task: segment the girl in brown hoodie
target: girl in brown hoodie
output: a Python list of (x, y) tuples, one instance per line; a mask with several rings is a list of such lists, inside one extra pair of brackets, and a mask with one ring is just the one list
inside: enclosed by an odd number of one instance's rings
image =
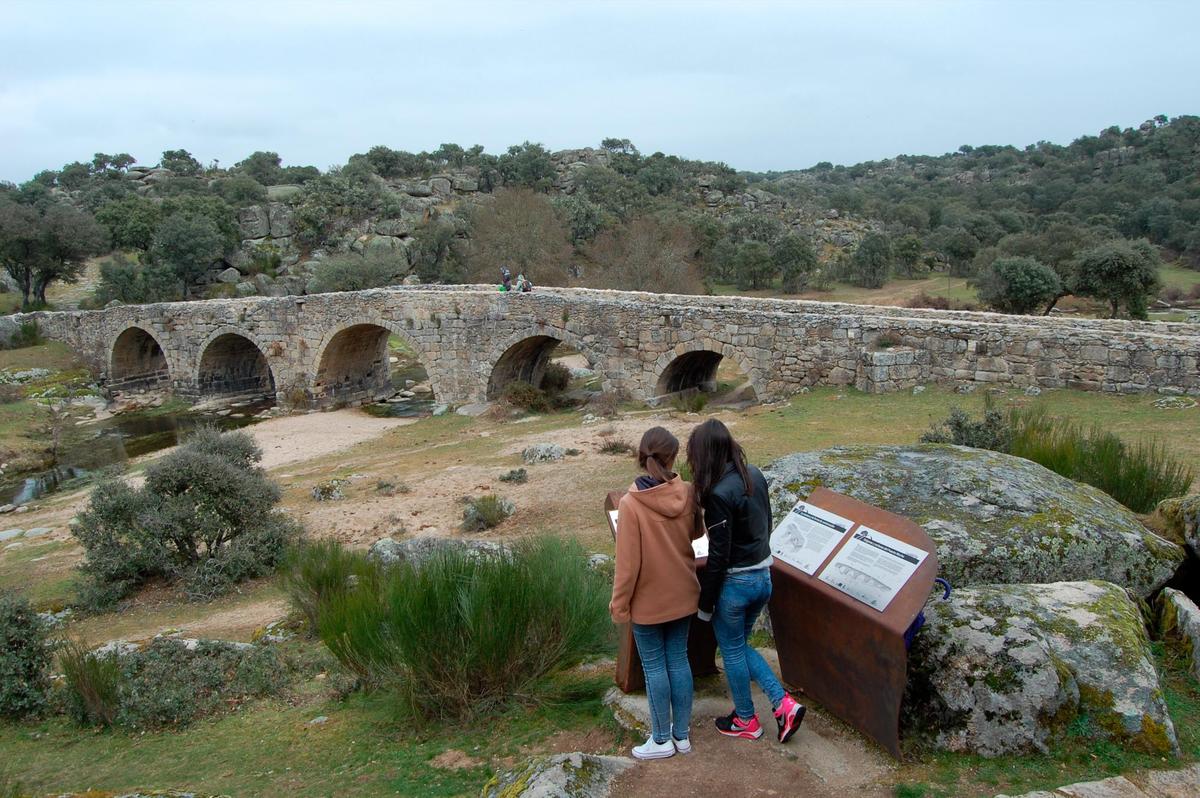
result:
[(631, 751), (638, 759), (654, 759), (690, 752), (689, 729), (693, 695), (693, 680), (686, 652), (691, 617), (696, 613), (699, 593), (691, 541), (704, 530), (697, 522), (697, 505), (690, 485), (671, 471), (679, 450), (679, 441), (663, 427), (650, 428), (644, 435), (639, 446), (638, 461), (647, 474), (638, 478), (618, 504), (616, 567), (610, 613), (617, 624), (632, 622), (633, 634), (644, 669), (652, 723), (652, 736)]

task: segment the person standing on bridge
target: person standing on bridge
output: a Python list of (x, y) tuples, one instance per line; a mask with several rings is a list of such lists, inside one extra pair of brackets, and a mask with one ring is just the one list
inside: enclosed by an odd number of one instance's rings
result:
[(703, 621), (710, 621), (722, 655), (726, 677), (735, 705), (732, 713), (714, 720), (720, 734), (756, 740), (764, 734), (753, 705), (751, 680), (757, 683), (772, 703), (780, 743), (787, 742), (800, 726), (806, 709), (785, 691), (765, 659), (747, 642), (756, 620), (772, 594), (770, 567), (773, 559), (769, 541), (772, 519), (767, 483), (759, 469), (746, 463), (744, 452), (723, 423), (713, 418), (697, 426), (689, 437), (687, 455), (709, 540), (708, 559), (702, 575), (698, 617)]
[(663, 427), (652, 427), (643, 436), (638, 449), (638, 462), (646, 473), (635, 480), (618, 504), (615, 577), (609, 613), (616, 624), (632, 623), (633, 636), (644, 670), (651, 717), (652, 734), (646, 742), (631, 749), (637, 759), (658, 759), (693, 750), (689, 738), (693, 696), (693, 679), (687, 652), (688, 633), (700, 590), (696, 575), (691, 541), (703, 535), (692, 487), (671, 470), (679, 451), (679, 441)]
[(509, 292), (512, 288), (512, 277), (511, 273), (507, 267), (502, 267), (501, 272), (502, 282), (500, 290), (503, 292)]

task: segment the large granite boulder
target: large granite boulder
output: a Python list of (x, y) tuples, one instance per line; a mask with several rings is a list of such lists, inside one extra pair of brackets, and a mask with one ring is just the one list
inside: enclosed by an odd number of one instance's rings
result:
[(1177, 749), (1176, 735), (1164, 701), (1140, 611), (1126, 591), (1106, 581), (1081, 581), (1034, 585), (992, 585), (956, 591), (948, 602), (932, 602), (926, 609), (927, 624), (918, 636), (910, 656), (910, 677), (904, 708), (906, 733), (924, 738), (943, 749), (991, 756), (1042, 750), (1069, 734), (1109, 740), (1149, 753), (1168, 754)]
[(268, 210), (264, 207), (255, 205), (242, 208), (238, 213), (238, 220), (241, 239), (258, 239), (270, 235), (270, 223)]
[(1167, 587), (1160, 594), (1157, 600), (1159, 612), (1158, 631), (1165, 642), (1179, 650), (1190, 664), (1190, 671), (1196, 679), (1200, 681), (1200, 608), (1186, 595), (1180, 591)]
[(294, 233), (294, 215), (290, 206), (279, 202), (268, 203), (268, 215), (270, 235), (275, 239), (289, 237)]
[(765, 468), (777, 521), (798, 501), (820, 485), (907, 517), (923, 526), (936, 545), (942, 575), (957, 587), (997, 583), (1034, 583), (1096, 578), (1114, 582), (1147, 598), (1173, 575), (1184, 558), (1183, 548), (1148, 531), (1134, 514), (1098, 489), (1068, 480), (1031, 461), (996, 452), (949, 445), (928, 444), (907, 446), (845, 446), (787, 456)]
[(593, 755), (576, 752), (533, 759), (524, 766), (494, 778), (485, 785), (482, 791), (483, 798), (606, 798), (610, 793), (613, 780), (635, 764), (634, 760), (623, 757)]

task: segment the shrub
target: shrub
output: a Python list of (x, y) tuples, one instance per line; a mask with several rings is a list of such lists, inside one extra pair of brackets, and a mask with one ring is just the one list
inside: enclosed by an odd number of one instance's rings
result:
[(529, 480), (526, 468), (517, 468), (497, 477), (500, 481), (515, 484), (524, 484)]
[(145, 648), (124, 655), (91, 653), (77, 644), (69, 644), (60, 660), (66, 676), (67, 703), (70, 714), (81, 724), (117, 725), (140, 730), (184, 726), (196, 719), (234, 706), (247, 698), (272, 694), (280, 689), (287, 679), (287, 668), (273, 649), (261, 646), (247, 646), (218, 641), (187, 642), (160, 637)]
[(20, 349), (40, 345), (43, 341), (37, 321), (33, 320), (24, 322), (17, 326), (0, 348), (1, 349)]
[(483, 496), (469, 500), (463, 514), (463, 522), (461, 526), (463, 531), (480, 531), (497, 526), (514, 513), (515, 509), (512, 503), (493, 494)]
[(398, 284), (409, 271), (407, 257), (403, 250), (398, 252), (335, 255), (320, 261), (308, 286), (309, 293), (319, 293), (362, 290)]
[(676, 411), (684, 413), (698, 413), (704, 410), (709, 400), (709, 394), (703, 391), (697, 391), (690, 393), (686, 393), (678, 395), (674, 398), (672, 404)]
[(257, 464), (262, 454), (247, 434), (200, 430), (179, 449), (147, 467), (145, 485), (135, 488), (118, 479), (107, 479), (98, 485), (72, 532), (86, 551), (81, 570), (87, 578), (81, 597), (84, 604), (99, 608), (114, 603), (151, 578), (183, 579), (186, 591), (194, 599), (209, 599), (238, 582), (268, 573), (274, 568), (298, 526), (275, 508), (281, 494)]
[(288, 552), (281, 570), (283, 586), (292, 604), (306, 620), (310, 632), (315, 634), (321, 609), (330, 598), (342, 595), (354, 585), (375, 585), (378, 580), (378, 567), (371, 561), (347, 550), (334, 540), (327, 539), (299, 544)]
[(551, 362), (546, 367), (541, 383), (541, 389), (548, 394), (552, 395), (565, 391), (570, 382), (571, 378), (570, 370), (565, 366), (559, 363)]
[(619, 412), (620, 399), (615, 393), (609, 392), (605, 392), (592, 397), (588, 404), (590, 411), (596, 415), (607, 418), (611, 418), (617, 416)]
[(47, 671), (51, 661), (52, 651), (47, 640), (48, 627), (25, 598), (9, 593), (0, 592), (0, 717), (19, 718), (36, 715), (46, 707), (48, 686)]
[(1170, 454), (1160, 441), (1143, 441), (1130, 446), (1114, 434), (1096, 426), (1084, 427), (1069, 420), (1048, 415), (1043, 408), (1029, 410), (1014, 410), (1012, 414), (1013, 432), (1010, 453), (1029, 459), (1071, 479), (1095, 486), (1135, 512), (1148, 514), (1163, 500), (1187, 493), (1196, 476), (1193, 468)]
[(1162, 500), (1185, 494), (1196, 477), (1194, 469), (1169, 453), (1161, 442), (1151, 441), (1128, 445), (1115, 435), (1096, 426), (1084, 427), (1070, 420), (1049, 415), (1044, 408), (1026, 409), (1014, 408), (1006, 413), (993, 406), (989, 396), (982, 420), (976, 421), (960, 408), (952, 409), (950, 417), (921, 437), (921, 442), (950, 443), (1000, 451), (1028, 459), (1070, 479), (1097, 487), (1134, 512), (1149, 514)]
[(633, 453), (634, 447), (627, 442), (622, 440), (611, 439), (605, 441), (601, 446), (599, 451), (604, 454), (623, 455)]
[(528, 700), (545, 677), (610, 647), (611, 626), (607, 612), (609, 580), (588, 568), (586, 554), (577, 543), (551, 537), (523, 542), (501, 554), (482, 554), (448, 547), (418, 564), (402, 562), (384, 571), (379, 588), (355, 587), (323, 605), (319, 623), (321, 637), (337, 658), (374, 685), (396, 691), (407, 708), (417, 717), (470, 719), (513, 700)]
[(395, 482), (391, 480), (377, 480), (376, 491), (382, 495), (389, 496), (393, 496), (397, 494), (406, 494), (411, 492), (410, 486), (403, 482)]
[(502, 396), (503, 401), (511, 406), (534, 412), (548, 412), (553, 408), (550, 399), (544, 391), (524, 381), (514, 380), (505, 386)]
[(1009, 452), (1013, 433), (1010, 416), (995, 405), (989, 394), (985, 399), (985, 406), (983, 418), (977, 421), (961, 408), (954, 407), (946, 421), (933, 426), (929, 431), (921, 436), (920, 441), (926, 443), (945, 443), (1004, 452)]
[(122, 673), (119, 658), (114, 654), (100, 654), (90, 651), (78, 642), (69, 642), (60, 650), (59, 663), (65, 677), (68, 714), (80, 725), (112, 726), (117, 720), (120, 704)]
[(943, 310), (951, 310), (951, 304), (948, 298), (929, 294), (924, 291), (920, 291), (906, 303), (907, 307), (914, 308), (925, 308)]

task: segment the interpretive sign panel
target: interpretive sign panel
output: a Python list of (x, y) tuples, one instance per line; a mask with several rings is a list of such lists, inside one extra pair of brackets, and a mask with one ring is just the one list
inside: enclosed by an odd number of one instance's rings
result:
[(853, 521), (800, 500), (774, 530), (770, 540), (773, 555), (808, 574), (813, 576), (853, 526)]
[(907, 582), (927, 556), (927, 552), (889, 535), (861, 525), (820, 574), (820, 580), (881, 612), (885, 610), (895, 596)]
[[(938, 566), (935, 547), (923, 529), (913, 521), (818, 486), (802, 503), (849, 522), (847, 532), (836, 537), (831, 555), (822, 560), (819, 549), (801, 559), (814, 562), (812, 574), (778, 553), (771, 568), (773, 590), (769, 607), (783, 683), (808, 696), (832, 714), (869, 736), (894, 755), (900, 756), (899, 716), (907, 679), (907, 650), (904, 636), (929, 597)], [(852, 587), (847, 567), (881, 583), (868, 589)]]

